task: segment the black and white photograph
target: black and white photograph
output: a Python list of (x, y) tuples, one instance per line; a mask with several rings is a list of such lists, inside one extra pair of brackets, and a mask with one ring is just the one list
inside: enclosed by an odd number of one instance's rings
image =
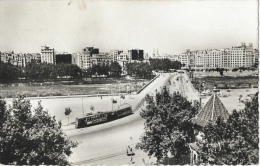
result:
[(258, 105), (259, 65), (259, 0), (96, 0), (0, 0), (0, 165), (47, 165), (110, 166), (195, 165), (259, 165), (259, 110)]

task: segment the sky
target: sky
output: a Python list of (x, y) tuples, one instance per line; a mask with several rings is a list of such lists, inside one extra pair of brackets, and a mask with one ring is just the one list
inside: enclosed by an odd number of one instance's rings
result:
[(258, 45), (258, 17), (257, 8), (258, 4), (257, 0), (213, 0), (209, 1), (203, 0), (164, 0), (143, 0), (139, 1), (131, 0), (109, 0), (105, 1), (81, 0), (27, 0), (23, 1), (5, 0), (0, 0), (0, 51), (5, 52), (5, 51), (24, 52), (40, 52), (41, 46), (45, 45), (55, 49), (56, 51), (73, 53), (79, 52), (85, 47), (94, 47), (99, 48), (100, 52), (108, 52), (113, 49), (118, 49), (126, 51), (129, 49), (141, 49), (150, 54), (158, 49), (159, 53), (180, 54), (187, 49), (196, 50), (216, 48), (226, 48), (239, 45), (243, 42), (252, 43), (255, 49)]

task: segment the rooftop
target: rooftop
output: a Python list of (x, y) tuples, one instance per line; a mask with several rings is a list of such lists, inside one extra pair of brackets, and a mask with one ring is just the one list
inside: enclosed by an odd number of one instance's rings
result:
[(213, 121), (213, 122), (217, 120), (218, 116), (219, 116), (223, 117), (226, 122), (227, 118), (228, 120), (229, 114), (227, 110), (221, 101), (216, 93), (213, 93), (209, 100), (206, 104), (193, 119), (193, 122), (199, 126), (203, 127), (207, 126), (206, 125), (209, 121)]

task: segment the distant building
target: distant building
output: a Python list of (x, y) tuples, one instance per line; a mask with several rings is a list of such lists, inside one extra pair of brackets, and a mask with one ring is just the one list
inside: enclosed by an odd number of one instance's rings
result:
[(111, 50), (110, 53), (111, 58), (112, 56), (113, 61), (117, 61), (117, 57), (122, 53), (123, 53), (123, 50)]
[(123, 75), (126, 74), (126, 62), (127, 64), (130, 60), (129, 54), (127, 53), (125, 53), (121, 52), (117, 57), (116, 61), (118, 62), (122, 69), (122, 73)]
[(90, 47), (86, 47), (82, 49), (82, 52), (74, 53), (72, 56), (72, 64), (76, 64), (77, 65), (81, 68), (84, 69), (86, 69), (92, 66), (92, 61), (91, 59), (94, 54), (99, 54), (99, 49), (97, 48)]
[(28, 65), (26, 64), (32, 62), (41, 63), (41, 54), (39, 53), (26, 53), (28, 54), (24, 54), (24, 59), (23, 57), (24, 63), (23, 61), (23, 66), (24, 66)]
[(80, 53), (73, 53), (72, 56), (72, 64), (78, 65), (77, 61), (78, 63), (78, 57)]
[(55, 53), (54, 49), (50, 49), (50, 48), (46, 46), (42, 46), (41, 49), (41, 62), (43, 62), (55, 64)]
[(89, 52), (90, 54), (91, 57), (93, 54), (99, 54), (99, 49), (98, 48), (90, 47), (85, 47), (83, 50), (83, 52)]
[(251, 42), (247, 47), (245, 43), (242, 43), (241, 46), (233, 46), (232, 48), (214, 49), (200, 50), (192, 51), (188, 50), (184, 53), (179, 56), (179, 61), (187, 67), (189, 66), (193, 68), (199, 69), (214, 68), (229, 68), (248, 67), (254, 66), (255, 62), (259, 60), (255, 56), (258, 55), (258, 50), (253, 50), (253, 46)]
[(109, 53), (100, 53), (98, 54), (93, 54), (91, 58), (91, 62), (93, 66), (94, 64), (98, 65), (110, 65), (112, 61), (113, 61), (111, 55), (110, 57)]
[(72, 64), (72, 55), (67, 53), (62, 53), (64, 54), (56, 54), (56, 64), (64, 63), (65, 64)]
[(190, 54), (191, 54), (190, 50), (185, 51), (187, 52), (181, 54), (178, 59), (180, 61), (183, 66), (183, 68), (188, 68), (190, 64)]
[(256, 65), (258, 69), (259, 61), (259, 50), (258, 49), (254, 49), (253, 53), (254, 55), (254, 61), (255, 67)]
[(89, 49), (85, 48), (81, 51), (83, 52), (76, 55), (78, 55), (77, 62), (78, 66), (81, 68), (87, 69), (87, 68), (91, 67), (91, 59), (90, 59), (92, 55), (93, 51), (92, 53), (92, 49)]
[(143, 61), (144, 59), (144, 51), (139, 49), (131, 49), (133, 50), (128, 50), (129, 55), (130, 59), (130, 61)]

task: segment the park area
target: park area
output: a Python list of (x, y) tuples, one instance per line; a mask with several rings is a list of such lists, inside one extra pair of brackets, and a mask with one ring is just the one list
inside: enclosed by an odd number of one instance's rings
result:
[(4, 84), (0, 84), (0, 97), (5, 98), (10, 98), (14, 97), (17, 92), (24, 95), (27, 97), (37, 97), (60, 96), (81, 95), (104, 94), (113, 94), (118, 93), (134, 92), (138, 90), (147, 83), (149, 82), (149, 79), (135, 79), (125, 78), (115, 79), (99, 78), (95, 79), (90, 79), (84, 81), (86, 82), (74, 82), (70, 81), (56, 82), (38, 82), (20, 83)]

